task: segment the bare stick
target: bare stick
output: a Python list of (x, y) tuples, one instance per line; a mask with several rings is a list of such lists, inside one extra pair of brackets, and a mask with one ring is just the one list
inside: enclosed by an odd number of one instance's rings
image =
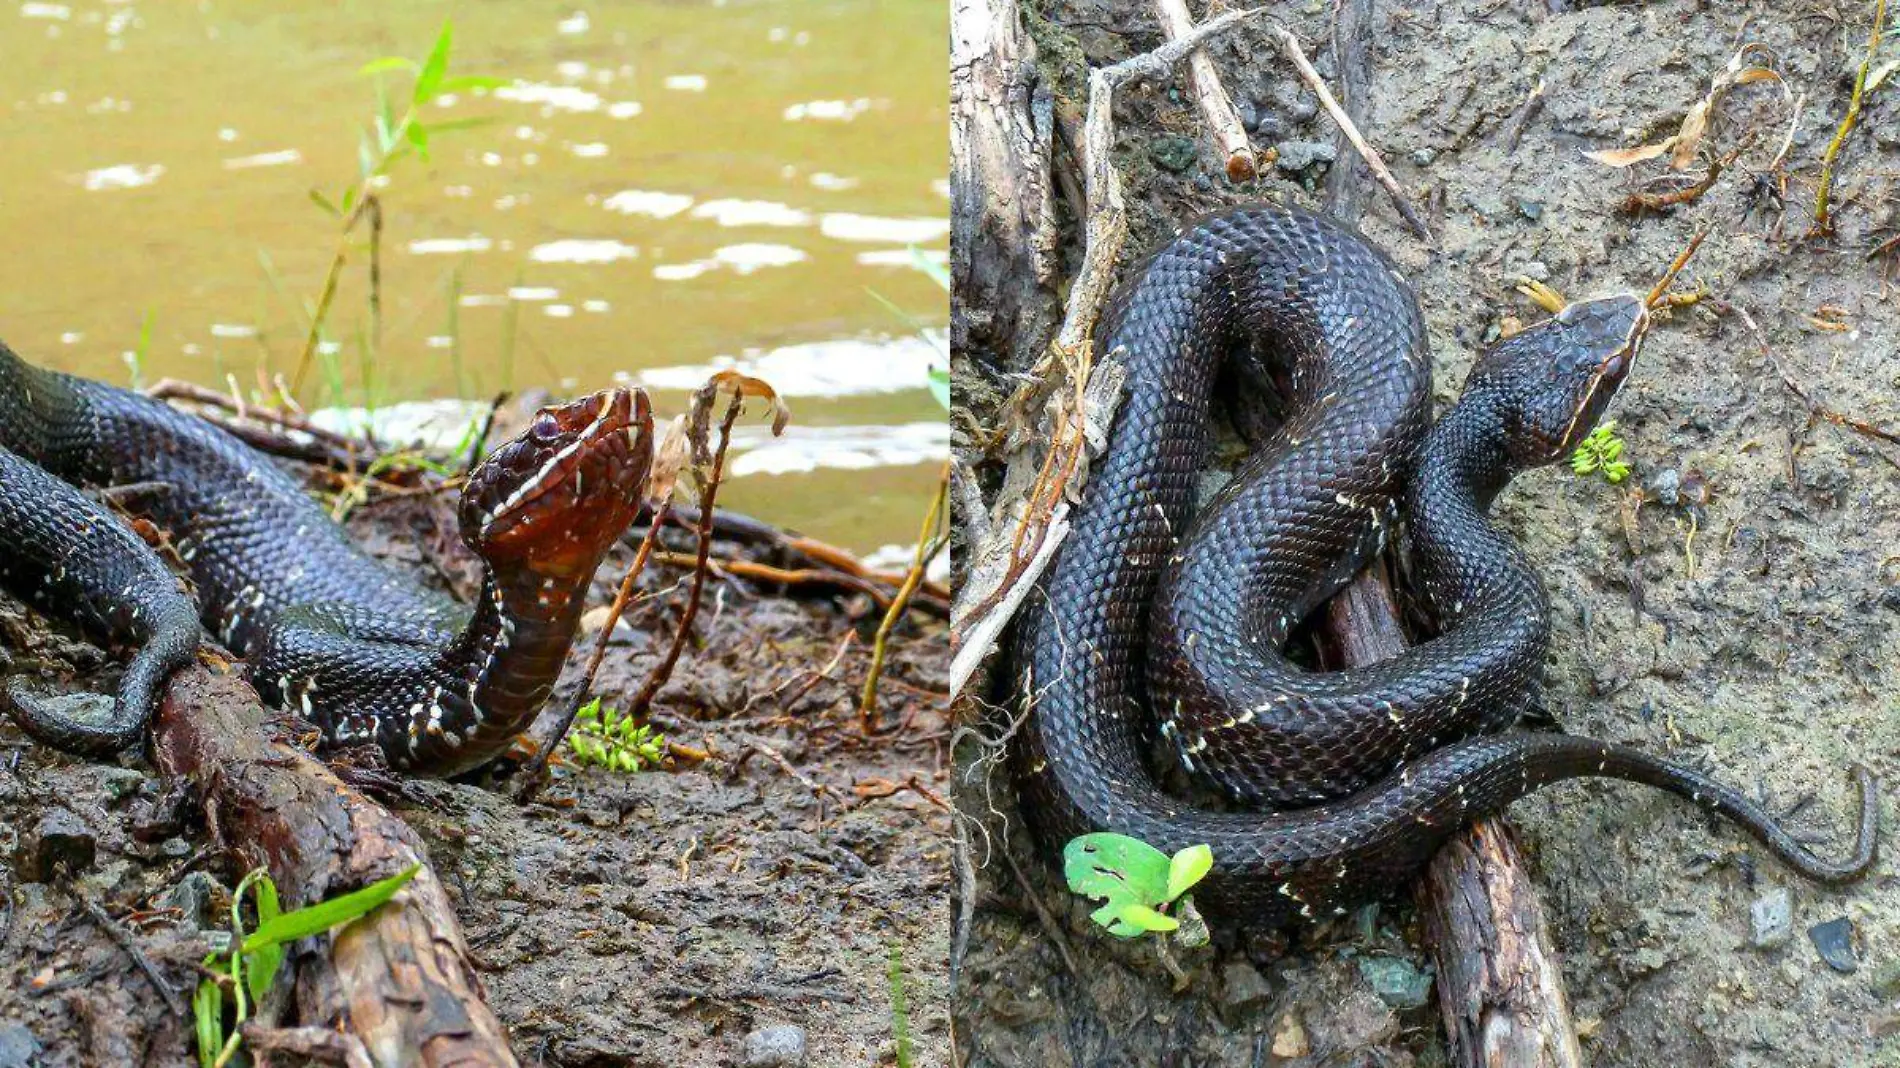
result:
[(355, 1036), (380, 1066), (514, 1066), (505, 1029), (483, 999), (482, 987), (447, 894), (415, 832), (302, 750), (270, 738), (257, 696), (243, 680), (193, 664), (174, 675), (153, 724), (154, 763), (170, 777), (189, 782), (203, 797), (207, 823), (216, 842), (248, 865), (266, 865), (288, 909), (316, 903), (416, 864), (422, 868), (395, 898), (355, 923), (326, 936), (299, 942), (285, 962), (284, 982), (291, 983), (301, 1023)]
[[(1258, 159), (1242, 123), (1210, 57), (1200, 50), (1187, 57), (1190, 87), (1208, 130), (1225, 162), (1224, 169), (1230, 181), (1238, 183), (1252, 180), (1258, 174)], [(1172, 40), (1190, 32), (1194, 24), (1184, 0), (1154, 0), (1154, 6), (1165, 37)]]
[[(697, 561), (686, 605), (667, 653), (649, 674), (642, 687), (629, 706), (628, 713), (637, 722), (643, 721), (655, 696), (671, 675), (689, 637), (709, 571), (714, 503), (724, 467), (732, 428), (742, 408), (744, 393), (736, 390), (719, 427), (719, 441), (708, 471), (698, 473), (701, 486)], [(717, 389), (711, 393), (695, 400), (695, 404), (709, 404)]]
[(1886, 0), (1876, 0), (1866, 53), (1857, 71), (1847, 111), (1825, 151), (1816, 193), (1814, 233), (1831, 234), (1833, 226), (1830, 210), (1830, 196), (1834, 179), (1834, 164), (1848, 137), (1858, 123), (1869, 70), (1879, 47), (1885, 18)]
[(1401, 217), (1420, 239), (1430, 244), (1435, 244), (1435, 238), (1414, 207), (1409, 196), (1391, 173), (1376, 150), (1371, 147), (1304, 54), (1297, 37), (1283, 26), (1275, 25), (1268, 31), (1279, 39), (1285, 52), (1309, 87), (1313, 90), (1323, 107), (1367, 164), (1375, 179), (1385, 189)]
[(888, 639), (916, 592), (927, 567), (947, 543), (947, 533), (935, 534), (947, 502), (949, 467), (947, 462), (938, 489), (924, 521), (917, 550), (911, 569), (881, 622), (874, 639), (871, 662), (860, 698), (860, 727), (864, 734), (872, 733), (878, 681), (885, 661)]

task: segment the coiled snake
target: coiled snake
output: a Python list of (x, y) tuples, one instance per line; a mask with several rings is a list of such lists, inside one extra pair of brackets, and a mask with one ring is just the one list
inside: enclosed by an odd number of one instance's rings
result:
[[(1454, 831), (1549, 783), (1591, 775), (1655, 785), (1735, 821), (1799, 874), (1828, 883), (1856, 879), (1873, 863), (1877, 818), (1873, 779), (1860, 769), (1861, 812), (1854, 855), (1836, 864), (1812, 855), (1749, 798), (1697, 770), (1627, 747), (1552, 732), (1499, 735), (1534, 698), (1549, 634), (1547, 597), (1520, 551), (1485, 514), (1512, 474), (1565, 457), (1594, 426), (1629, 369), (1648, 322), (1642, 301), (1628, 295), (1581, 303), (1496, 345), (1478, 359), (1461, 400), (1427, 433), (1430, 374), (1421, 313), (1394, 265), (1353, 230), (1304, 211), (1263, 204), (1207, 216), (1157, 252), (1115, 296), (1099, 330), (1100, 350), (1126, 370), (1125, 395), (1061, 548), (1019, 627), (1017, 662), (1032, 711), (1020, 748), (1025, 809), (1048, 841), (1111, 829), (1171, 852), (1199, 842), (1212, 846), (1216, 866), (1195, 894), (1202, 906), (1252, 925), (1277, 926), (1332, 913), (1403, 886)], [(1393, 503), (1406, 498), (1415, 568), (1446, 632), (1389, 662), (1336, 674), (1303, 672), (1280, 652), (1293, 625), (1347, 581), (1392, 528)], [(1285, 424), (1189, 526), (1194, 485), (1209, 451), (1209, 400), (1227, 348), (1250, 337), (1265, 343), (1290, 376)], [(1192, 773), (1237, 798), (1279, 811), (1210, 811), (1164, 792), (1148, 766), (1153, 723)]]

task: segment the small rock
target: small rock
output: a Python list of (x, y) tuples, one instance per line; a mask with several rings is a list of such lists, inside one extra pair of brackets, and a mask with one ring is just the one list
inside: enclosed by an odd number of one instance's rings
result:
[(141, 791), (147, 777), (136, 769), (110, 766), (99, 769), (98, 776), (105, 790), (112, 800), (119, 801), (136, 795)]
[(165, 907), (178, 909), (181, 914), (181, 922), (190, 930), (201, 930), (208, 926), (213, 896), (218, 888), (218, 883), (207, 873), (194, 871), (186, 874), (163, 898)]
[(1653, 476), (1645, 486), (1653, 499), (1669, 507), (1675, 507), (1681, 500), (1680, 492), (1681, 476), (1679, 472), (1673, 469), (1664, 469)]
[(1358, 960), (1359, 971), (1382, 1001), (1391, 1008), (1404, 1010), (1421, 1007), (1427, 1003), (1432, 983), (1432, 975), (1400, 957), (1364, 957)]
[(1294, 1013), (1289, 1012), (1282, 1017), (1273, 1034), (1271, 1050), (1274, 1056), (1285, 1059), (1304, 1057), (1311, 1051), (1311, 1043), (1301, 1022)]
[(1625, 957), (1626, 966), (1632, 974), (1641, 975), (1659, 972), (1671, 962), (1669, 954), (1661, 947), (1642, 947)]
[(1316, 97), (1306, 91), (1302, 85), (1289, 81), (1276, 84), (1271, 94), (1274, 105), (1289, 123), (1296, 125), (1305, 123), (1316, 117), (1319, 111), (1319, 104)]
[(76, 874), (91, 866), (96, 854), (96, 840), (92, 832), (76, 816), (62, 810), (54, 810), (44, 815), (35, 827), (22, 837), (16, 856), (20, 876), (27, 882), (48, 882), (62, 865), (68, 872)]
[(13, 1023), (0, 1025), (0, 1068), (32, 1068), (39, 1063), (42, 1047), (30, 1030), (22, 1024)]
[(1330, 164), (1336, 159), (1336, 149), (1330, 142), (1284, 141), (1275, 146), (1277, 154), (1276, 166), (1282, 171), (1292, 174), (1300, 173), (1321, 163)]
[(1526, 278), (1541, 282), (1548, 282), (1551, 276), (1550, 268), (1542, 260), (1528, 260), (1518, 266), (1517, 273)]
[(744, 1065), (748, 1068), (796, 1068), (806, 1063), (806, 1030), (798, 1025), (781, 1024), (760, 1028), (747, 1035), (744, 1044)]
[(1844, 916), (1809, 928), (1810, 938), (1825, 963), (1836, 971), (1851, 974), (1858, 969), (1858, 959), (1853, 946), (1854, 928), (1852, 920)]
[(1243, 1013), (1270, 1000), (1272, 992), (1267, 981), (1252, 964), (1244, 960), (1236, 959), (1227, 963), (1222, 970), (1219, 1005), (1225, 1015), (1231, 1016)]
[(1170, 136), (1158, 138), (1150, 144), (1149, 153), (1157, 166), (1174, 173), (1184, 173), (1195, 165), (1197, 154), (1195, 143), (1191, 138)]
[(1535, 222), (1541, 220), (1545, 209), (1541, 202), (1526, 200), (1520, 200), (1517, 205), (1519, 213), (1528, 220)]
[(1758, 949), (1769, 949), (1783, 946), (1791, 940), (1793, 928), (1792, 897), (1788, 888), (1778, 888), (1752, 902), (1750, 910), (1752, 926), (1751, 945)]
[(1411, 158), (1414, 164), (1422, 167), (1429, 166), (1435, 161), (1437, 154), (1435, 150), (1429, 147), (1422, 147), (1411, 152)]

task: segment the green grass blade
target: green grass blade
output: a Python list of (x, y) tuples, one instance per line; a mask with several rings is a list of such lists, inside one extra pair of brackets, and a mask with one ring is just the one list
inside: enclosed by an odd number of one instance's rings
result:
[(332, 928), (359, 918), (385, 903), (421, 869), (419, 864), (392, 876), (355, 891), (275, 917), (245, 939), (243, 950), (250, 954), (267, 946), (284, 944), (325, 932)]
[(434, 99), (439, 92), (447, 70), (452, 43), (452, 22), (445, 19), (439, 35), (430, 54), (420, 69), (411, 97), (416, 105), (424, 104)]
[(192, 1004), (199, 1062), (201, 1068), (212, 1068), (225, 1042), (222, 1017), (223, 1001), (221, 990), (215, 981), (206, 978), (199, 985), (194, 995)]

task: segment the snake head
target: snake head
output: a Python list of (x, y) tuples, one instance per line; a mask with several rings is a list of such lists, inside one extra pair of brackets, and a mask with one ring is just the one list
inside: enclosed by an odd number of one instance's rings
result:
[(1527, 468), (1555, 462), (1571, 454), (1598, 423), (1633, 364), (1650, 321), (1642, 298), (1629, 293), (1570, 303), (1564, 310), (1499, 342), (1479, 356), (1467, 388), (1495, 389), (1502, 393), (1506, 420), (1506, 448), (1513, 464)]
[(526, 429), (496, 449), (470, 473), (459, 510), (464, 541), (489, 564), (515, 564), (549, 576), (591, 575), (603, 555), (637, 515), (652, 458), (653, 422), (646, 392), (619, 388), (540, 410)]

